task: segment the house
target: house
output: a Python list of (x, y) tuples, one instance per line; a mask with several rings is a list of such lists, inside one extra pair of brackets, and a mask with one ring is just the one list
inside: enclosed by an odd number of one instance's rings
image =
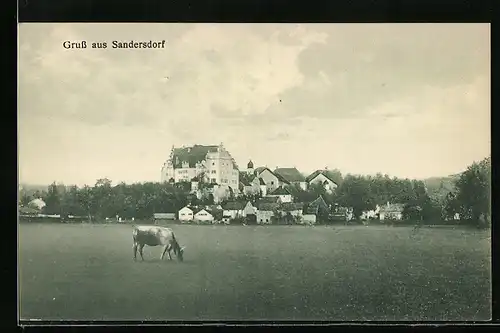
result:
[(312, 214), (303, 214), (302, 217), (302, 224), (309, 224), (311, 225), (316, 223), (316, 215)]
[(162, 167), (161, 172), (161, 181), (174, 183), (185, 182), (191, 182), (192, 179), (201, 176), (205, 182), (230, 186), (236, 191), (238, 190), (239, 178), (239, 172), (237, 164), (230, 154), (221, 143), (220, 145), (196, 145), (178, 148), (172, 147), (169, 157)]
[(256, 189), (256, 192), (262, 194), (262, 196), (266, 196), (267, 194), (267, 187), (265, 182), (262, 178), (254, 177), (251, 184), (254, 189)]
[(292, 195), (289, 189), (287, 188), (282, 187), (278, 187), (278, 188), (266, 196), (271, 197), (278, 197), (281, 203), (293, 202), (292, 201)]
[(279, 204), (281, 203), (279, 197), (271, 197), (267, 196), (269, 197), (265, 197), (259, 198), (254, 204), (254, 208), (255, 206), (258, 210), (258, 206), (261, 204)]
[(344, 222), (352, 220), (354, 216), (352, 207), (346, 207), (340, 206), (336, 204), (331, 207), (331, 210), (329, 216), (329, 220), (332, 221), (342, 221)]
[(403, 216), (403, 214), (404, 204), (397, 203), (393, 204), (392, 204), (388, 202), (386, 203), (388, 204), (380, 206), (379, 212), (380, 220), (401, 220)]
[(255, 169), (255, 175), (257, 178), (261, 178), (263, 183), (265, 184), (266, 189), (266, 193), (272, 192), (273, 191), (281, 185), (283, 185), (283, 183), (269, 168), (265, 167), (259, 167)]
[(340, 180), (338, 176), (331, 171), (326, 169), (324, 170), (317, 170), (307, 177), (306, 181), (308, 185), (319, 184), (323, 185), (327, 193), (332, 193), (338, 188)]
[(303, 203), (299, 203), (287, 202), (279, 205), (278, 210), (285, 222), (290, 223), (301, 223), (304, 205)]
[(380, 212), (380, 206), (378, 205), (377, 204), (375, 209), (362, 211), (360, 218), (362, 220), (367, 220), (377, 218)]
[(223, 209), (221, 205), (207, 205), (206, 207), (205, 205), (205, 210), (211, 214), (214, 218), (214, 221), (222, 221), (223, 219)]
[(186, 206), (179, 210), (178, 215), (179, 220), (184, 222), (185, 221), (192, 221), (194, 217), (194, 213), (192, 209), (190, 207)]
[(330, 210), (328, 205), (322, 196), (320, 195), (318, 198), (306, 205), (306, 209), (305, 210), (306, 214), (310, 214), (315, 215), (318, 219), (318, 217), (327, 218), (329, 215)]
[(208, 222), (212, 223), (213, 222), (215, 218), (214, 217), (207, 209), (203, 208), (197, 208), (195, 214), (194, 213), (194, 218), (193, 220), (199, 223), (202, 222)]
[(223, 206), (223, 219), (226, 220), (245, 217), (249, 211), (251, 214), (255, 214), (255, 212), (254, 208), (250, 202), (238, 201), (231, 201), (233, 202), (228, 202), (224, 205)]
[(279, 209), (279, 204), (275, 203), (261, 203), (257, 205), (256, 219), (258, 224), (272, 224), (272, 220), (275, 216), (275, 212)]
[(307, 183), (305, 177), (294, 167), (290, 168), (276, 168), (273, 173), (278, 177), (282, 185), (290, 185), (299, 186), (303, 191), (307, 190)]

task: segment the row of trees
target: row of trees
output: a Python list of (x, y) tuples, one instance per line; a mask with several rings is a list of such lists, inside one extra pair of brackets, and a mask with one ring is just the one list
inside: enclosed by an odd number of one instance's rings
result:
[[(456, 182), (454, 191), (450, 192), (444, 201), (435, 200), (429, 197), (424, 182), (416, 180), (392, 178), (379, 174), (375, 176), (346, 175), (335, 192), (330, 194), (320, 185), (311, 185), (307, 191), (296, 188), (291, 188), (296, 202), (311, 202), (321, 194), (328, 204), (336, 204), (353, 208), (354, 217), (359, 217), (363, 211), (375, 209), (376, 205), (382, 205), (388, 202), (405, 204), (404, 216), (408, 218), (429, 219), (452, 218), (455, 213), (459, 213), (463, 218), (473, 220), (487, 219), (490, 215), (490, 190), (491, 162), (489, 158), (480, 162), (472, 164), (460, 176)], [(31, 194), (21, 193), (21, 204), (27, 205), (33, 198), (40, 198), (45, 201), (44, 213), (51, 214), (73, 215), (103, 218), (118, 215), (125, 218), (149, 218), (156, 212), (175, 212), (187, 204), (213, 204), (213, 196), (207, 196), (200, 200), (190, 193), (191, 183), (170, 184), (166, 183), (119, 184), (114, 187), (109, 179), (99, 179), (93, 187), (87, 186), (81, 187), (53, 184), (48, 187), (47, 191), (37, 192)], [(256, 195), (244, 198), (253, 201), (257, 200), (260, 196)], [(232, 193), (226, 200), (232, 200), (234, 195)]]
[(471, 165), (463, 172), (455, 183), (455, 190), (450, 192), (445, 199), (443, 206), (444, 213), (449, 216), (458, 212), (462, 218), (487, 225), (491, 225), (491, 158), (489, 157), (479, 162), (476, 162)]

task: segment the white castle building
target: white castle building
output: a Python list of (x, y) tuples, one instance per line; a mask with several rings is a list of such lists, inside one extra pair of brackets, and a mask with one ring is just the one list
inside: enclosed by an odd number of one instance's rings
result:
[(239, 168), (229, 152), (225, 149), (222, 143), (219, 145), (196, 145), (178, 148), (172, 147), (169, 157), (161, 169), (161, 181), (174, 183), (183, 182), (189, 182), (202, 176), (205, 182), (221, 185), (226, 185), (236, 190), (238, 189), (239, 181)]

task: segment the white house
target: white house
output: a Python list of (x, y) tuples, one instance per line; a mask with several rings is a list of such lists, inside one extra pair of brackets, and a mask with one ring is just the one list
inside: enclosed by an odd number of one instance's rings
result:
[(180, 222), (181, 221), (192, 221), (194, 217), (194, 213), (192, 209), (186, 206), (181, 209), (180, 209), (178, 213)]
[(378, 205), (377, 204), (375, 209), (363, 211), (360, 217), (361, 220), (367, 220), (375, 218), (380, 212), (380, 206)]
[(202, 209), (200, 210), (194, 214), (194, 221), (201, 222), (213, 222), (214, 220), (214, 216), (209, 212), (205, 209)]
[(278, 210), (279, 206), (279, 204), (275, 203), (259, 203), (257, 207), (257, 209), (256, 220), (258, 224), (270, 224), (272, 223), (272, 219), (274, 216), (274, 212)]
[[(174, 183), (183, 182), (190, 182), (195, 177), (203, 176), (205, 182), (230, 186), (236, 191), (238, 191), (239, 179), (239, 172), (237, 164), (229, 152), (221, 145), (196, 145), (178, 148), (172, 147), (171, 152), (167, 160), (164, 164), (161, 170), (161, 181)], [(198, 184), (192, 184), (192, 190), (195, 191)]]
[(248, 215), (257, 213), (255, 208), (251, 203), (250, 201), (246, 202), (247, 203), (240, 201), (233, 201), (235, 202), (230, 202), (226, 203), (223, 207), (223, 218), (226, 219), (232, 219), (240, 217), (245, 217)]
[(380, 220), (402, 220), (403, 214), (404, 204), (400, 204), (398, 203), (392, 204), (388, 202), (386, 203), (388, 204), (380, 206), (379, 212)]
[(268, 195), (268, 197), (279, 197), (281, 203), (285, 203), (292, 202), (292, 195), (290, 191), (286, 188), (283, 187), (279, 187)]
[[(273, 191), (281, 185), (282, 183), (280, 180), (269, 168), (265, 167), (259, 167), (255, 169), (255, 175), (258, 179), (261, 184), (265, 185), (265, 192), (268, 193)], [(262, 182), (260, 182), (261, 178)]]
[(305, 224), (315, 224), (316, 222), (316, 215), (314, 214), (303, 214), (302, 217), (302, 223)]
[(323, 185), (327, 193), (332, 193), (337, 189), (338, 185), (337, 181), (333, 175), (329, 170), (317, 170), (314, 172), (306, 178), (308, 185), (312, 185), (319, 184)]
[(276, 168), (273, 173), (279, 178), (281, 186), (285, 185), (289, 185), (298, 186), (303, 190), (307, 190), (307, 185), (306, 178), (294, 167), (289, 168)]

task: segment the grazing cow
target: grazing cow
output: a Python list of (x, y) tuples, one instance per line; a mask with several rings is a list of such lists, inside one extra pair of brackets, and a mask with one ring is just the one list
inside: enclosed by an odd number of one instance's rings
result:
[(172, 229), (163, 227), (153, 226), (134, 226), (133, 231), (133, 242), (134, 260), (136, 260), (137, 248), (143, 261), (143, 249), (145, 245), (152, 246), (163, 246), (163, 250), (160, 259), (163, 260), (165, 253), (168, 253), (169, 259), (172, 260), (170, 252), (173, 250), (179, 261), (183, 261), (183, 255), (185, 247), (181, 247), (177, 241), (173, 232)]

